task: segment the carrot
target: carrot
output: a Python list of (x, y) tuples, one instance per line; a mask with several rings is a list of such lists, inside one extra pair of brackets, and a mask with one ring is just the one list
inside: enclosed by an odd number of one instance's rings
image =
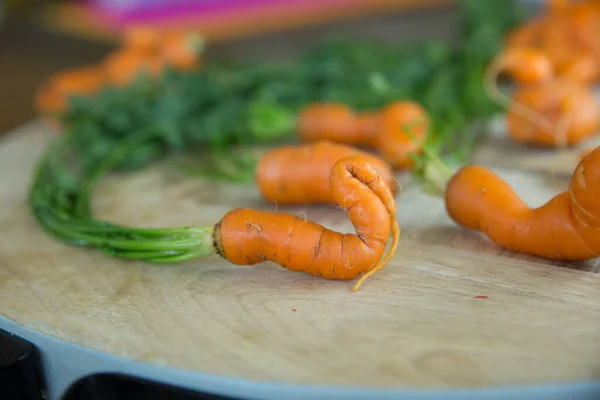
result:
[(507, 116), (507, 124), (510, 137), (515, 141), (526, 144), (530, 143), (547, 147), (565, 147), (576, 144), (591, 137), (597, 133), (600, 126), (599, 104), (592, 89), (576, 82), (562, 81), (552, 81), (540, 86), (520, 88), (513, 94), (514, 102), (538, 111), (543, 123), (539, 123), (539, 118), (535, 120), (527, 119), (522, 116), (514, 104), (509, 110)]
[(600, 255), (600, 202), (597, 196), (599, 187), (595, 185), (600, 181), (600, 148), (597, 148), (579, 162), (574, 172), (568, 189), (556, 195), (542, 206), (535, 208), (528, 206), (519, 196), (510, 185), (490, 169), (480, 165), (473, 164), (464, 166), (454, 173), (437, 168), (435, 176), (445, 176), (437, 183), (438, 193), (444, 200), (447, 214), (458, 225), (481, 233), (498, 246), (513, 252), (526, 254), (556, 260), (570, 261), (591, 259)]
[(558, 72), (559, 76), (570, 81), (578, 81), (586, 84), (590, 84), (597, 80), (600, 72), (598, 58), (589, 51), (580, 54), (574, 57), (561, 68)]
[[(244, 208), (231, 210), (216, 224), (213, 234), (213, 246), (222, 257), (235, 265), (252, 265), (267, 261), (274, 262), (289, 270), (302, 272), (332, 280), (351, 280), (362, 275), (352, 290), (357, 291), (363, 282), (385, 266), (395, 253), (401, 232), (396, 217), (396, 205), (389, 187), (365, 157), (352, 156), (338, 159), (331, 169), (330, 188), (336, 203), (346, 211), (356, 230), (356, 234), (342, 234), (326, 228), (321, 225), (293, 215)], [(385, 258), (381, 259), (391, 233), (393, 238), (391, 248)]]
[(505, 50), (491, 62), (486, 71), (484, 79), (484, 88), (489, 97), (500, 104), (510, 108), (513, 114), (520, 115), (539, 126), (546, 126), (550, 123), (541, 116), (534, 108), (524, 105), (518, 101), (516, 102), (508, 96), (503, 93), (496, 85), (496, 81), (499, 75), (504, 71), (508, 71), (510, 76), (518, 83), (531, 85), (536, 84), (540, 84), (552, 80), (553, 76), (553, 71), (552, 66), (549, 60), (541, 51), (528, 48), (509, 48)]
[(358, 117), (351, 108), (344, 104), (335, 102), (330, 103), (320, 102), (315, 102), (304, 107), (299, 113), (297, 120), (297, 129), (300, 139), (308, 142), (322, 140), (329, 140), (335, 142), (344, 143), (350, 145), (363, 145), (372, 142), (366, 139), (361, 130), (357, 129)]
[(295, 146), (284, 146), (267, 152), (261, 159), (257, 167), (255, 180), (263, 197), (278, 204), (312, 204), (317, 203), (336, 204), (336, 200), (330, 189), (330, 172), (336, 161), (344, 157), (353, 156), (359, 156), (373, 166), (383, 181), (389, 188), (392, 195), (396, 194), (396, 181), (391, 167), (379, 157), (351, 146), (323, 140), (312, 143)]
[(119, 85), (124, 85), (129, 83), (140, 73), (148, 73), (152, 78), (161, 72), (164, 66), (164, 61), (158, 55), (144, 53), (146, 52), (130, 49), (122, 49), (111, 54), (104, 59), (102, 64), (107, 76), (107, 80), (112, 84)]
[[(304, 108), (298, 115), (297, 128), (300, 139), (307, 142), (325, 140), (375, 149), (382, 157), (388, 163), (394, 168), (403, 168), (415, 165), (410, 155), (422, 153), (422, 142), (430, 124), (429, 116), (422, 106), (412, 101), (395, 101), (376, 112), (372, 111), (356, 113), (348, 107), (339, 103), (314, 103)], [(413, 124), (412, 135), (403, 127), (408, 124)]]
[(104, 81), (104, 75), (102, 70), (94, 66), (87, 66), (73, 68), (57, 72), (43, 81), (36, 92), (34, 100), (35, 106), (37, 110), (45, 114), (64, 111), (68, 105), (68, 97), (72, 95), (85, 95), (94, 93), (101, 87)]
[(545, 53), (538, 49), (523, 47), (508, 47), (496, 57), (492, 61), (487, 70), (487, 84), (493, 86), (499, 74), (503, 72), (508, 73), (513, 80), (520, 84), (539, 84), (550, 80), (554, 78), (553, 67)]
[(160, 32), (154, 28), (149, 26), (128, 26), (123, 32), (121, 38), (122, 49), (132, 50), (147, 53), (149, 54), (157, 52), (162, 41)]
[[(509, 48), (491, 63), (487, 71), (484, 85), (489, 97), (507, 106), (507, 123), (510, 138), (520, 143), (547, 146), (563, 147), (577, 143), (595, 134), (598, 128), (598, 105), (592, 90), (580, 83), (563, 79), (559, 80), (553, 76), (552, 64), (542, 51), (524, 48)], [(528, 86), (518, 87), (511, 98), (503, 94), (496, 86), (495, 79), (502, 69), (510, 71), (515, 80)]]
[[(597, 60), (594, 64), (598, 65), (600, 58), (600, 41), (598, 40), (600, 27), (600, 3), (596, 1), (573, 2), (569, 1), (551, 1), (546, 4), (546, 13), (514, 29), (507, 35), (506, 46), (510, 48), (515, 47), (524, 47), (533, 48), (545, 53), (554, 68), (555, 75), (571, 80), (581, 82), (588, 82), (597, 80), (600, 76), (588, 62), (590, 60), (581, 60), (581, 54), (590, 55)], [(576, 64), (578, 73), (568, 72), (573, 68)], [(577, 65), (581, 63), (585, 64), (585, 67)]]
[(189, 70), (198, 66), (204, 49), (204, 42), (201, 36), (194, 32), (183, 31), (167, 32), (160, 46), (161, 56), (167, 64), (179, 70)]

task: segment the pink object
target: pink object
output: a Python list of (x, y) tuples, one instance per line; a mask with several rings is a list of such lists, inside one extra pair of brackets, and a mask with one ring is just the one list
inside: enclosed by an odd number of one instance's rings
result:
[[(296, 5), (304, 5), (308, 3), (322, 3), (323, 0), (207, 0), (87, 0), (90, 5), (96, 13), (100, 14), (103, 18), (119, 25), (140, 22), (148, 23), (155, 21), (175, 19), (179, 17), (189, 17), (193, 15), (204, 18), (221, 17), (231, 12), (248, 11), (255, 9), (267, 9), (271, 6)], [(328, 0), (332, 3), (339, 3), (341, 0)]]

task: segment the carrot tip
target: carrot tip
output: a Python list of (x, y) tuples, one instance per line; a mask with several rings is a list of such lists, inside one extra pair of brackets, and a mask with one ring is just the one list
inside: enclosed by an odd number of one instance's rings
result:
[(396, 252), (401, 234), (401, 231), (397, 219), (394, 217), (392, 225), (392, 235), (393, 239), (391, 247), (386, 256), (378, 263), (364, 274), (356, 283), (353, 288), (352, 292), (357, 292), (360, 287), (364, 281), (374, 275), (379, 271), (386, 265), (387, 265)]

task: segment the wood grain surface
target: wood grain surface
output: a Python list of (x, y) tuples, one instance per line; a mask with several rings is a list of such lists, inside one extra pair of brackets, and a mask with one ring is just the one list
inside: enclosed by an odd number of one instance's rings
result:
[[(556, 263), (503, 251), (478, 235), (456, 227), (445, 214), (442, 200), (421, 193), (404, 173), (398, 175), (403, 191), (398, 197), (399, 219), (403, 233), (399, 250), (392, 263), (352, 294), (352, 282), (334, 282), (288, 271), (268, 263), (252, 267), (233, 266), (215, 256), (168, 267), (118, 261), (90, 251), (60, 245), (44, 234), (33, 221), (23, 200), (34, 162), (52, 134), (35, 121), (2, 140), (0, 153), (0, 315), (41, 332), (89, 348), (144, 361), (208, 373), (265, 381), (376, 387), (445, 387), (543, 383), (600, 378), (600, 279), (597, 262)], [(233, 206), (275, 208), (261, 200), (253, 185), (210, 184), (181, 176), (162, 165), (132, 175), (107, 178), (96, 190), (94, 207), (100, 217), (137, 226), (170, 226), (212, 224)], [(568, 177), (496, 168), (531, 205), (540, 205), (568, 185)], [(305, 211), (307, 217), (343, 231), (352, 231), (341, 210), (325, 207), (278, 207), (281, 212)]]

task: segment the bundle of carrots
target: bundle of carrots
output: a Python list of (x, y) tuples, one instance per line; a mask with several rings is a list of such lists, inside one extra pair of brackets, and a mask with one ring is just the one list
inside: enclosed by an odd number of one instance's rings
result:
[[(490, 96), (508, 108), (507, 121), (509, 137), (519, 143), (547, 147), (563, 148), (578, 144), (598, 134), (600, 127), (600, 107), (592, 86), (600, 76), (600, 1), (573, 2), (549, 0), (544, 15), (523, 24), (509, 33), (503, 50), (491, 63), (487, 72), (485, 87)], [(511, 98), (503, 94), (495, 85), (495, 80), (503, 71), (518, 85)]]
[(162, 73), (167, 67), (183, 71), (198, 68), (200, 64), (204, 47), (203, 41), (200, 35), (191, 31), (161, 31), (148, 27), (136, 26), (127, 28), (121, 37), (119, 47), (95, 65), (86, 65), (57, 72), (45, 80), (39, 87), (35, 97), (35, 105), (38, 111), (44, 115), (60, 113), (66, 111), (69, 103), (69, 97), (76, 95), (90, 96), (107, 86), (123, 86), (132, 82), (138, 75), (144, 74), (154, 78)]
[(565, 0), (547, 0), (545, 9), (543, 14), (515, 28), (507, 35), (506, 46), (514, 48), (526, 47), (539, 50), (547, 55), (557, 75), (572, 80), (586, 83), (597, 82), (600, 76), (600, 2), (596, 0), (573, 1)]
[[(443, 108), (432, 96), (457, 85), (451, 74), (442, 76), (432, 67), (435, 85), (425, 80), (412, 88), (417, 94), (429, 89), (421, 102), (412, 96), (389, 95), (394, 92), (380, 75), (365, 80), (387, 99), (381, 107), (359, 108), (331, 96), (301, 96), (309, 79), (321, 91), (325, 77), (335, 82), (339, 73), (327, 63), (304, 70), (273, 69), (270, 73), (303, 78), (295, 85), (273, 85), (272, 75), (253, 69), (242, 75), (250, 81), (243, 81), (237, 73), (193, 76), (202, 84), (202, 94), (184, 80), (169, 86), (169, 91), (152, 90), (161, 113), (159, 120), (150, 106), (145, 112), (150, 122), (137, 126), (139, 114), (124, 115), (122, 107), (109, 108), (110, 118), (76, 118), (79, 124), (57, 140), (40, 161), (29, 194), (29, 207), (41, 227), (56, 239), (70, 245), (92, 248), (114, 257), (164, 264), (176, 263), (215, 253), (236, 265), (252, 265), (269, 260), (291, 271), (303, 272), (328, 279), (357, 280), (354, 290), (389, 263), (397, 250), (401, 232), (396, 213), (395, 169), (422, 169), (426, 182), (443, 197), (448, 213), (457, 224), (483, 233), (496, 243), (508, 249), (551, 258), (574, 260), (590, 258), (600, 254), (599, 242), (594, 237), (600, 215), (593, 197), (600, 149), (585, 156), (575, 172), (569, 191), (557, 196), (544, 206), (534, 210), (526, 206), (508, 185), (487, 168), (470, 164), (453, 173), (429, 147), (434, 138), (448, 138), (440, 131), (445, 124), (455, 127), (448, 118), (461, 108)], [(186, 148), (186, 138), (202, 136), (206, 144), (240, 141), (251, 125), (270, 138), (273, 130), (292, 129), (300, 144), (276, 147), (260, 159), (253, 178), (265, 200), (282, 204), (328, 204), (343, 208), (355, 227), (355, 234), (340, 234), (296, 215), (243, 208), (230, 211), (212, 226), (160, 229), (131, 228), (95, 219), (91, 212), (90, 197), (93, 186), (106, 172), (139, 155), (142, 166), (156, 154), (159, 145), (163, 149)], [(40, 97), (45, 110), (61, 108), (66, 104), (48, 99), (64, 98), (66, 91), (92, 94), (101, 84), (126, 85), (142, 67), (155, 76), (166, 65), (185, 71), (199, 65), (199, 43), (192, 39), (191, 54), (176, 50), (191, 39), (189, 35), (158, 36), (152, 31), (136, 30), (124, 37), (122, 49), (105, 59), (100, 66), (79, 70), (70, 86), (55, 80), (51, 87), (62, 89)], [(544, 94), (524, 94), (521, 103), (547, 104), (547, 118), (560, 111), (576, 113), (569, 121), (568, 143), (578, 142), (597, 122), (596, 108), (579, 82), (556, 83), (553, 63), (536, 49), (510, 48), (491, 65), (489, 77), (508, 69), (519, 83), (531, 85), (530, 90), (544, 88)], [(449, 99), (469, 111), (468, 117), (483, 115), (478, 92), (470, 89), (469, 96)], [(448, 56), (432, 54), (444, 68), (461, 56), (480, 66), (485, 57), (477, 58), (472, 53)], [(84, 148), (76, 146), (82, 132), (103, 135), (99, 146), (88, 140)], [(532, 126), (513, 120), (513, 136), (519, 138), (520, 129), (531, 131)], [(286, 107), (272, 97), (263, 96), (266, 89), (300, 108)], [(483, 28), (472, 42), (488, 45)], [(549, 142), (547, 131), (537, 134), (537, 142)], [(239, 116), (258, 115), (257, 120), (239, 122)], [(219, 135), (223, 123), (229, 132), (238, 128), (237, 134)], [(423, 67), (407, 65), (406, 70), (421, 74)], [(523, 106), (519, 111), (535, 121), (536, 116)], [(230, 93), (244, 93), (244, 100), (227, 98)], [(471, 11), (484, 3), (465, 1)], [(373, 60), (363, 56), (357, 63), (371, 64)], [(210, 115), (207, 119), (195, 119), (200, 112)], [(103, 134), (105, 126), (113, 129), (112, 135)], [(358, 80), (351, 73), (350, 80), (337, 88)], [(561, 101), (548, 101), (551, 96), (559, 96)], [(552, 247), (540, 244), (546, 238)], [(391, 235), (389, 252), (384, 254)], [(509, 11), (507, 20), (515, 20)]]

